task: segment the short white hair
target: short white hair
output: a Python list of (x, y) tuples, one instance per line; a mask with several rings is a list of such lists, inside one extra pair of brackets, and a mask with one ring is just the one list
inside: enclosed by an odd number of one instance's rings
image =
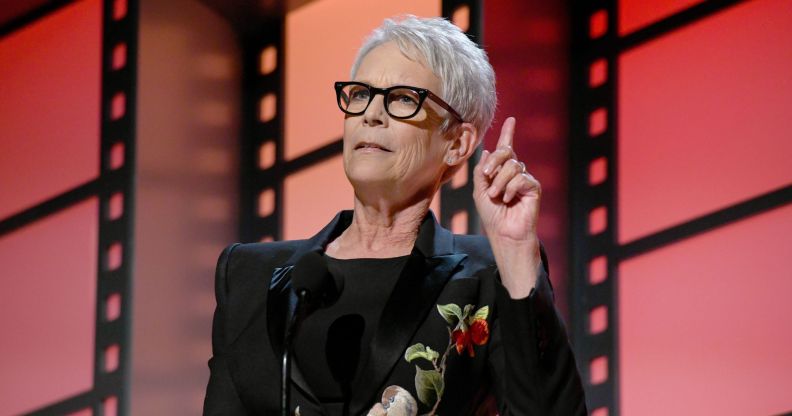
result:
[[(385, 19), (382, 25), (373, 31), (365, 41), (358, 52), (351, 70), (352, 79), (354, 79), (362, 60), (371, 50), (385, 43), (395, 41), (402, 53), (413, 59), (420, 59), (441, 81), (442, 91), (433, 91), (459, 113), (464, 121), (472, 123), (477, 129), (480, 141), (493, 121), (497, 100), (494, 71), (488, 60), (486, 52), (480, 48), (461, 30), (447, 20), (439, 17), (431, 18), (421, 18), (411, 15), (405, 15), (390, 19)], [(450, 125), (451, 120), (447, 118), (441, 128), (445, 132)], [(422, 56), (413, 56), (417, 52)]]

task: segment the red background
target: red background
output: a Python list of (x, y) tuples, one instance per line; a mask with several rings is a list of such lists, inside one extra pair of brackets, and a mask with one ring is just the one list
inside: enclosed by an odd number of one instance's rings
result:
[[(198, 414), (208, 373), (214, 259), (236, 230), (236, 139), (239, 134), (240, 51), (230, 24), (196, 0), (141, 1), (136, 237), (131, 395), (131, 414)], [(792, 47), (792, 8), (786, 0), (745, 1), (618, 55), (617, 171), (618, 245), (626, 243), (792, 183)], [(792, 212), (787, 205), (637, 256), (618, 265), (619, 393), (622, 414), (774, 414), (791, 410), (792, 304), (786, 298), (792, 278), (786, 263), (792, 252)], [(99, 169), (101, 1), (80, 0), (0, 38), (0, 221), (97, 177)], [(96, 277), (98, 205), (93, 197), (0, 238), (0, 334), (0, 415), (29, 411), (92, 388)], [(517, 116), (516, 151), (545, 189), (539, 234), (548, 250), (559, 307), (565, 315), (570, 304), (584, 300), (568, 298), (569, 209), (579, 195), (568, 196), (568, 148), (569, 46), (568, 7), (562, 2), (512, 1), (484, 2), (483, 44), (497, 73), (500, 104), (485, 147), (492, 148), (504, 117)], [(341, 136), (341, 124), (328, 82), (346, 77), (351, 60), (364, 35), (385, 17), (401, 13), (438, 15), (440, 2), (374, 2), (351, 0), (317, 0), (293, 9), (286, 17), (285, 68), (285, 157), (289, 160)], [(338, 210), (351, 206), (351, 193), (337, 157), (289, 176), (284, 185), (284, 236), (297, 239), (313, 233)], [(623, 37), (701, 2), (696, 0), (654, 1), (620, 0), (617, 19), (600, 19), (594, 33), (614, 23)], [(606, 309), (592, 311), (591, 331), (609, 326)], [(601, 61), (591, 68), (592, 86), (606, 81), (607, 69)], [(590, 182), (604, 180), (607, 160), (591, 166)], [(609, 377), (606, 363), (594, 363), (593, 385)], [(591, 130), (605, 129), (605, 113), (592, 118)], [(319, 40), (314, 32), (327, 25), (334, 37)], [(355, 20), (338, 29), (338, 20), (348, 21), (353, 9)], [(275, 202), (262, 194), (262, 209)], [(464, 232), (464, 221), (455, 221), (454, 229)], [(308, 91), (324, 91), (320, 100)]]

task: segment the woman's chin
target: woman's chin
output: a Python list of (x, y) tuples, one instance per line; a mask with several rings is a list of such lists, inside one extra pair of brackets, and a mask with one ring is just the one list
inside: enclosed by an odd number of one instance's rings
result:
[(375, 174), (364, 174), (348, 175), (348, 178), (353, 187), (357, 190), (363, 190), (370, 192), (381, 189), (384, 190), (392, 189), (395, 180), (390, 176), (382, 174)]
[(396, 181), (394, 174), (381, 163), (355, 163), (354, 166), (348, 166), (346, 170), (347, 177), (354, 187), (358, 184), (364, 186), (368, 186), (380, 184), (385, 186)]

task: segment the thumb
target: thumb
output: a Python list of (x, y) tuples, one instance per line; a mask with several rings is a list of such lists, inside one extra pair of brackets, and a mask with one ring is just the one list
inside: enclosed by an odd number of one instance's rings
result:
[(486, 162), (490, 154), (486, 149), (481, 154), (481, 156), (473, 171), (473, 190), (474, 196), (482, 195), (486, 190), (489, 186), (490, 179), (484, 174), (483, 169)]

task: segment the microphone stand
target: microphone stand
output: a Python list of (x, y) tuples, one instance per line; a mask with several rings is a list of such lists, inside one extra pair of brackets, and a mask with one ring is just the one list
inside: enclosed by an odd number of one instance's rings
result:
[(349, 416), (349, 407), (350, 403), (351, 393), (350, 383), (346, 382), (344, 386), (342, 386), (343, 401), (342, 416)]
[(290, 416), (290, 407), (291, 391), (290, 387), (291, 373), (291, 354), (292, 346), (297, 327), (301, 320), (303, 307), (306, 298), (308, 294), (308, 290), (301, 290), (298, 295), (297, 305), (288, 325), (284, 341), (284, 348), (282, 358), (281, 387), (281, 416)]

